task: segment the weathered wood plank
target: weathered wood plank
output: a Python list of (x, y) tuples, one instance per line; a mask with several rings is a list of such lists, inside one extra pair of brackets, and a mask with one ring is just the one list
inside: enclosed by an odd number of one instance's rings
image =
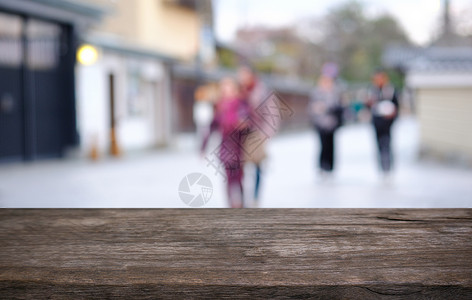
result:
[(403, 298), (428, 299), (433, 298), (472, 299), (472, 209), (253, 209), (234, 210), (226, 209), (142, 209), (26, 210), (2, 209), (0, 215), (0, 298), (101, 298), (105, 297), (138, 298), (187, 298), (214, 297), (225, 298), (328, 298), (332, 299)]

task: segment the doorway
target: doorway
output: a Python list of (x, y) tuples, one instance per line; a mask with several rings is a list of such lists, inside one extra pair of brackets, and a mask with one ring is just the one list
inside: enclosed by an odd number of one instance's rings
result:
[(22, 15), (0, 12), (0, 161), (32, 160), (36, 159), (62, 156), (66, 146), (77, 143), (77, 135), (75, 125), (74, 70), (75, 55), (74, 46), (70, 38), (72, 28), (66, 25)]

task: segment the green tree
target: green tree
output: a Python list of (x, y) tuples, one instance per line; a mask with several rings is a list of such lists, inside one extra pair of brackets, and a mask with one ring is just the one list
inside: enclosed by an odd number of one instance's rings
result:
[(341, 76), (348, 81), (363, 82), (369, 80), (371, 75), (375, 68), (381, 65), (381, 55), (387, 45), (392, 44), (408, 44), (410, 43), (407, 35), (396, 19), (392, 16), (387, 14), (381, 15), (375, 18), (367, 18), (364, 6), (357, 1), (353, 1), (334, 8), (328, 14), (325, 19), (325, 30), (326, 34), (323, 42), (325, 51), (325, 60), (335, 60), (341, 65)]

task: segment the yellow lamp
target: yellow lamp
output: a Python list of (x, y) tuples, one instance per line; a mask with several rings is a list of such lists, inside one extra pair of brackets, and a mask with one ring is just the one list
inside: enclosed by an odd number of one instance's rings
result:
[(85, 44), (80, 47), (77, 52), (77, 59), (81, 64), (86, 65), (91, 65), (95, 63), (97, 61), (98, 57), (98, 52), (96, 48), (91, 45)]

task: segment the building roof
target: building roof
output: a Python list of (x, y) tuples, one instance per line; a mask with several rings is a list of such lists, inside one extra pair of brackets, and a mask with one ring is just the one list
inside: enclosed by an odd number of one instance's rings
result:
[(472, 72), (472, 47), (432, 47), (427, 49), (426, 49), (422, 56), (417, 57), (411, 61), (409, 69), (416, 72)]
[(175, 58), (152, 49), (141, 47), (135, 44), (131, 44), (119, 39), (97, 34), (90, 34), (82, 40), (84, 42), (89, 43), (107, 50), (126, 55), (134, 56), (138, 56), (150, 58), (170, 63), (177, 61)]
[(419, 57), (424, 53), (425, 49), (421, 47), (403, 46), (390, 46), (385, 49), (382, 55), (382, 64), (387, 67), (392, 68), (399, 68), (403, 70), (407, 70), (411, 61)]
[(443, 47), (433, 46), (424, 48), (412, 47), (393, 47), (389, 48), (385, 51), (382, 59), (384, 64), (388, 67), (400, 68), (406, 71), (424, 72), (451, 71), (472, 72), (472, 47), (465, 46), (461, 47)]
[(83, 28), (101, 20), (101, 19), (106, 12), (106, 9), (97, 5), (75, 0), (2, 0), (0, 3), (0, 8), (13, 12), (37, 17), (74, 25)]
[(408, 72), (406, 80), (409, 87), (424, 88), (441, 88), (446, 87), (450, 88), (463, 87), (472, 87), (472, 47), (431, 47), (424, 50), (423, 54), (409, 62)]
[(430, 60), (421, 58), (414, 61), (410, 69), (415, 72), (472, 72), (472, 60)]

